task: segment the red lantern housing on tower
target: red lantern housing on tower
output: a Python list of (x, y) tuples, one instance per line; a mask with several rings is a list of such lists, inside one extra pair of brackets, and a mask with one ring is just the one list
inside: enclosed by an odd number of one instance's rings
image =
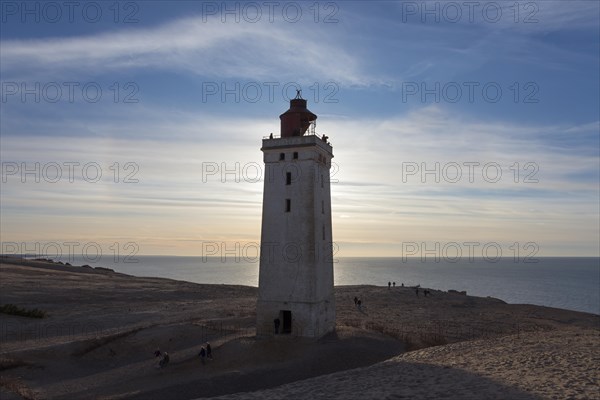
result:
[(284, 113), (280, 115), (281, 125), (281, 137), (303, 136), (312, 122), (316, 121), (317, 116), (307, 109), (307, 100), (301, 98), (301, 94), (298, 89), (296, 98), (290, 100), (290, 108)]

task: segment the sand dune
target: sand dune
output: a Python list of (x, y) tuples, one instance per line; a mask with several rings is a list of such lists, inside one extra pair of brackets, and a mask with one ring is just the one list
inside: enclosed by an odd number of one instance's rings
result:
[(482, 399), (599, 399), (600, 355), (598, 330), (558, 330), (539, 334), (528, 333), (487, 340), (469, 341), (410, 352), (372, 366), (323, 376), (286, 385), (273, 389), (220, 397), (218, 399), (280, 399), (284, 398), (305, 399)]
[[(336, 287), (337, 315), (336, 332), (317, 341), (287, 337), (269, 341), (254, 339), (256, 288), (224, 285), (201, 285), (165, 279), (132, 277), (114, 272), (27, 261), (20, 264), (0, 264), (0, 303), (45, 310), (49, 316), (37, 319), (0, 314), (0, 395), (4, 398), (53, 399), (99, 398), (108, 399), (190, 399), (224, 395), (228, 398), (340, 398), (444, 398), (457, 399), (508, 398), (537, 399), (569, 398), (598, 399), (599, 316), (538, 306), (506, 304), (499, 299), (474, 297), (432, 290), (431, 297), (417, 297), (412, 289), (368, 286)], [(197, 355), (202, 344), (211, 340), (216, 358), (203, 364)], [(168, 367), (160, 370), (152, 354), (158, 347), (172, 356)], [(355, 295), (364, 300), (363, 310), (357, 310), (352, 300)]]

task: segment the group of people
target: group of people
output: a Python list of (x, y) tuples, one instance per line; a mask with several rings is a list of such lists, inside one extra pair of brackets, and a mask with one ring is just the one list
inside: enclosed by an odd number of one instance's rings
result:
[[(394, 282), (388, 281), (388, 289), (391, 289), (392, 287), (396, 287), (396, 283)], [(420, 288), (420, 284), (416, 286), (415, 287), (415, 292), (417, 297), (419, 297)], [(431, 292), (427, 289), (423, 289), (423, 293), (426, 298), (429, 295), (431, 295)], [(402, 282), (401, 287), (404, 287), (404, 283), (403, 284)], [(355, 303), (356, 305), (356, 301), (355, 299)]]
[(161, 357), (158, 364), (158, 368), (163, 368), (167, 366), (170, 360), (169, 354), (167, 352), (161, 353), (160, 349), (157, 349), (154, 353), (155, 358), (157, 357)]
[(356, 308), (357, 307), (359, 311), (362, 311), (362, 300), (355, 296), (354, 299), (354, 303)]
[(206, 342), (206, 346), (202, 346), (198, 354), (198, 355), (201, 359), (201, 360), (204, 365), (206, 359), (212, 360), (213, 358), (212, 353), (212, 349), (210, 343)]
[[(204, 365), (206, 359), (213, 360), (212, 349), (210, 343), (206, 342), (205, 346), (202, 346), (198, 355), (201, 359), (201, 360)], [(159, 363), (158, 364), (158, 368), (162, 368), (166, 367), (169, 363), (170, 359), (168, 352), (162, 352), (158, 347), (154, 354), (155, 358), (160, 357)]]

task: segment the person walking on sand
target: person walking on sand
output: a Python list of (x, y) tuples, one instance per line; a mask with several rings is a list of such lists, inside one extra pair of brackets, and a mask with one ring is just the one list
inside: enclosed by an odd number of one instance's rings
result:
[(416, 296), (419, 297), (419, 288), (417, 287), (415, 288)]
[(279, 318), (275, 318), (277, 319), (274, 319), (274, 326), (275, 334), (279, 334), (280, 321)]
[(206, 351), (204, 347), (202, 346), (200, 350), (199, 355), (201, 359), (202, 364), (206, 363), (205, 362)]
[(206, 353), (207, 359), (213, 360), (212, 353), (212, 349), (210, 343), (207, 342), (206, 345)]
[(356, 307), (358, 303), (358, 299), (355, 295), (354, 299), (354, 303)]
[(392, 286), (395, 287), (396, 287), (396, 282), (394, 282), (396, 281), (392, 282)]
[(392, 288), (391, 287), (391, 283), (392, 282), (388, 281), (388, 289)]
[(165, 352), (162, 359), (159, 362), (159, 368), (163, 368), (167, 366), (170, 360), (170, 358), (167, 352)]
[(362, 311), (362, 300), (359, 299), (357, 302), (358, 310), (361, 311)]

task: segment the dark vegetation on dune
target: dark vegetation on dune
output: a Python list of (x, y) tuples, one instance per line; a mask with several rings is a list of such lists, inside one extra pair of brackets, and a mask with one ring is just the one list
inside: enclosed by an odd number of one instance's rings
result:
[(0, 305), (0, 313), (6, 314), (26, 317), (31, 318), (43, 318), (47, 316), (46, 311), (40, 310), (36, 308), (32, 309), (28, 309), (23, 307), (19, 307), (13, 304), (8, 304), (4, 305)]

